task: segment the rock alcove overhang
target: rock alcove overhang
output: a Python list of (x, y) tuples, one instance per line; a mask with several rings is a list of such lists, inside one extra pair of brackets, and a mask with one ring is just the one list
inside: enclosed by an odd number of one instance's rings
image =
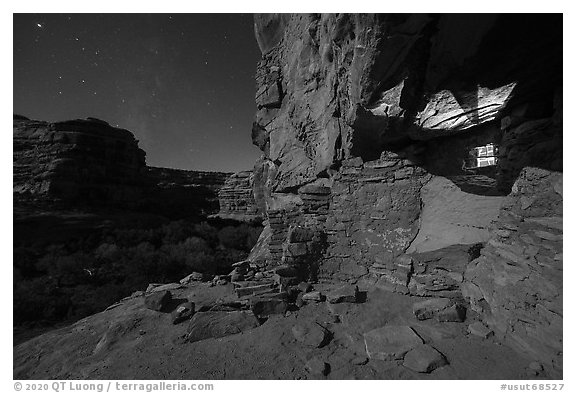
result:
[[(561, 30), (560, 16), (518, 15), (291, 15), (281, 14), (256, 17), (255, 31), (264, 55), (257, 76), (260, 88), (257, 94), (258, 111), (252, 138), (272, 164), (270, 188), (279, 192), (292, 192), (299, 186), (324, 176), (332, 168), (338, 168), (342, 159), (358, 156), (367, 161), (378, 158), (381, 151), (433, 139), (448, 141), (442, 137), (465, 133), (488, 133), (489, 123), (499, 130), (501, 120), (514, 113), (512, 117), (543, 118), (550, 116), (555, 91), (561, 84), (561, 43), (556, 38)], [(508, 179), (496, 188), (501, 195), (510, 189), (513, 179)], [(304, 122), (298, 121), (302, 116), (309, 118)], [(463, 178), (455, 178), (463, 186)], [(471, 191), (478, 187), (472, 182)]]
[[(404, 177), (442, 177), (442, 185), (436, 194), (416, 185), (396, 191), (386, 185), (365, 185), (378, 177), (363, 178), (358, 184), (347, 186), (352, 197), (354, 187), (364, 188), (368, 194), (417, 194), (412, 202), (419, 211), (425, 195), (447, 198), (448, 189), (461, 200), (470, 200), (458, 210), (462, 216), (473, 212), (480, 199), (498, 201), (509, 193), (522, 168), (529, 166), (561, 171), (561, 91), (562, 75), (561, 15), (439, 15), (314, 14), (310, 15), (267, 14), (255, 17), (255, 31), (263, 55), (257, 71), (257, 112), (252, 134), (253, 142), (265, 153), (256, 165), (254, 187), (257, 204), (265, 211), (292, 211), (303, 205), (300, 188), (310, 185), (330, 187), (341, 195), (340, 179), (350, 177), (349, 172), (369, 174), (385, 156), (395, 155), (415, 169), (402, 168), (391, 181), (413, 181)], [(494, 156), (480, 160), (473, 154), (490, 145)], [(385, 230), (381, 225), (399, 225), (394, 219), (381, 221), (374, 230)], [(495, 201), (486, 217), (494, 218), (501, 203)], [(480, 240), (486, 240), (487, 223), (481, 226), (485, 234)], [(360, 158), (360, 167), (348, 164)], [(327, 215), (337, 214), (330, 205)], [(324, 228), (329, 230), (332, 223), (329, 219)]]

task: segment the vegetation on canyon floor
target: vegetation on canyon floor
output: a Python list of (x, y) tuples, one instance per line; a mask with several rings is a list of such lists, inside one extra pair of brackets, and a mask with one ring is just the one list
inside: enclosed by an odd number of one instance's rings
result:
[(231, 264), (245, 259), (258, 238), (261, 228), (244, 224), (234, 224), (216, 221), (196, 223), (180, 220), (153, 227), (106, 229), (77, 240), (59, 244), (14, 245), (14, 325), (28, 328), (52, 325), (63, 322), (70, 322), (101, 311), (114, 302), (138, 290), (145, 290), (150, 282), (170, 282), (177, 281), (191, 272), (199, 272), (212, 275), (230, 273)]

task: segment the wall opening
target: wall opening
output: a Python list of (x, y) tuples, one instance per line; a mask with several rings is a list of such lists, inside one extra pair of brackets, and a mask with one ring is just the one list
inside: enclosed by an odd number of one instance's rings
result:
[(464, 161), (463, 165), (463, 169), (473, 169), (492, 166), (496, 166), (498, 162), (498, 147), (495, 143), (491, 143), (484, 145), (475, 147), (470, 150), (468, 154), (468, 158)]

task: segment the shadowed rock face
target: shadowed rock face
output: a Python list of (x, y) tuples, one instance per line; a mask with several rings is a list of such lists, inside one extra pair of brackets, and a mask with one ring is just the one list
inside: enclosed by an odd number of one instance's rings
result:
[(243, 171), (232, 174), (228, 177), (221, 188), (218, 192), (218, 196), (220, 208), (217, 217), (224, 219), (231, 219), (248, 222), (261, 221), (261, 212), (255, 202), (253, 189), (254, 179), (254, 175), (252, 171)]
[[(562, 23), (561, 15), (458, 15), (268, 14), (255, 16), (255, 33), (263, 56), (257, 67), (256, 119), (252, 130), (253, 143), (265, 153), (254, 167), (255, 202), (265, 211), (266, 228), (250, 257), (271, 267), (280, 264), (294, 265), (314, 279), (373, 283), (408, 294), (413, 265), (397, 261), (406, 252), (432, 251), (458, 244), (484, 243), (496, 236), (493, 221), (501, 220), (509, 201), (518, 199), (510, 192), (524, 168), (531, 167), (543, 171), (524, 192), (527, 199), (541, 188), (546, 177), (562, 176)], [(515, 329), (501, 325), (505, 319), (522, 320), (519, 309), (527, 292), (511, 291), (490, 284), (499, 273), (488, 258), (467, 274), (478, 290), (469, 296), (475, 303), (493, 308), (486, 316), (489, 326), (534, 354), (545, 347), (546, 362), (561, 371), (561, 346), (542, 337), (550, 318), (532, 318), (529, 326)], [(561, 288), (561, 276), (535, 268), (524, 267), (547, 288)], [(557, 292), (541, 290), (539, 302), (545, 299), (547, 310), (562, 308)], [(304, 239), (296, 239), (290, 234), (306, 230), (313, 234)], [(518, 308), (504, 310), (501, 295)], [(449, 277), (456, 275), (462, 284), (462, 268)]]
[(501, 210), (490, 238), (480, 257), (469, 264), (465, 274), (463, 293), (470, 298), (472, 307), (485, 316), (485, 320), (494, 331), (512, 345), (553, 366), (553, 370), (562, 370), (563, 339), (562, 335), (563, 311), (563, 207), (562, 174), (535, 168), (525, 168), (514, 185)]
[(69, 200), (76, 200), (100, 202), (109, 201), (130, 201), (135, 199), (141, 194), (145, 170), (145, 152), (139, 148), (133, 134), (126, 130), (112, 127), (107, 123), (98, 119), (76, 120), (53, 123), (29, 120), (20, 116), (15, 116), (13, 133), (14, 155), (14, 192), (24, 194)]
[(138, 147), (138, 142), (130, 131), (112, 127), (106, 122), (96, 119), (76, 120), (53, 123), (32, 120), (14, 114), (14, 181), (13, 188), (15, 196), (50, 201), (62, 201), (65, 208), (73, 204), (79, 206), (117, 205), (144, 212), (151, 212), (178, 219), (211, 215), (218, 211), (218, 193), (231, 173), (193, 171), (151, 167), (146, 166), (144, 151)]

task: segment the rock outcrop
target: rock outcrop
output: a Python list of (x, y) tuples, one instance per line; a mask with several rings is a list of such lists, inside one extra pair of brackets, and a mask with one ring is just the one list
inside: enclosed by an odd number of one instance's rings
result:
[[(346, 281), (418, 296), (438, 296), (462, 300), (462, 289), (491, 328), (561, 373), (561, 295), (561, 251), (539, 246), (562, 247), (560, 234), (542, 229), (534, 241), (556, 265), (551, 271), (523, 264), (519, 285), (525, 285), (526, 274), (540, 283), (539, 295), (525, 304), (528, 289), (515, 291), (496, 283), (505, 262), (490, 260), (498, 232), (493, 227), (509, 209), (510, 199), (517, 201), (514, 184), (527, 166), (547, 171), (523, 191), (523, 204), (534, 198), (549, 176), (554, 179), (562, 173), (562, 23), (559, 15), (453, 15), (271, 14), (255, 16), (255, 34), (263, 56), (257, 67), (256, 115), (251, 138), (264, 154), (255, 165), (253, 190), (257, 206), (264, 212), (265, 228), (249, 259), (270, 269), (281, 264), (294, 267), (302, 278), (324, 281)], [(482, 257), (467, 268), (474, 245), (487, 242)], [(523, 249), (512, 251), (502, 246), (508, 255), (523, 255)], [(447, 257), (444, 249), (457, 254), (458, 258)], [(505, 320), (514, 321), (511, 326), (503, 326)], [(438, 251), (438, 258), (425, 255)], [(539, 218), (551, 212), (537, 212)], [(418, 253), (413, 260), (406, 253)]]
[(59, 199), (101, 202), (105, 201), (118, 202), (136, 200), (141, 194), (144, 186), (145, 160), (145, 152), (139, 148), (133, 134), (126, 130), (112, 127), (106, 122), (92, 118), (52, 123), (30, 120), (20, 116), (14, 116), (13, 140), (14, 152), (13, 157), (14, 193)]
[[(16, 197), (55, 202), (60, 200), (65, 208), (73, 204), (82, 206), (91, 205), (120, 205), (136, 211), (151, 212), (168, 217), (182, 218), (212, 215), (218, 211), (219, 202), (218, 194), (231, 173), (182, 170), (146, 166), (144, 151), (138, 147), (138, 142), (130, 131), (112, 127), (104, 121), (92, 118), (52, 123), (32, 120), (14, 114), (13, 160), (14, 174), (13, 190)], [(251, 195), (251, 184), (246, 186)]]
[(217, 217), (224, 219), (230, 219), (248, 222), (260, 221), (262, 217), (262, 212), (258, 207), (255, 202), (253, 186), (254, 184), (254, 175), (252, 171), (241, 171), (228, 176), (223, 185), (218, 192), (218, 196), (220, 208)]
[(562, 174), (535, 168), (525, 168), (516, 182), (500, 213), (491, 237), (481, 252), (481, 256), (470, 264), (465, 272), (464, 294), (470, 298), (473, 309), (482, 314), (485, 321), (494, 332), (513, 346), (527, 352), (545, 364), (551, 365), (556, 377), (561, 378), (563, 347), (563, 208)]
[(167, 168), (147, 167), (146, 176), (147, 188), (145, 197), (138, 201), (138, 205), (151, 212), (160, 213), (165, 216), (177, 219), (209, 216), (218, 212), (219, 204), (218, 192), (224, 186), (226, 179), (232, 174), (220, 172), (193, 171)]

